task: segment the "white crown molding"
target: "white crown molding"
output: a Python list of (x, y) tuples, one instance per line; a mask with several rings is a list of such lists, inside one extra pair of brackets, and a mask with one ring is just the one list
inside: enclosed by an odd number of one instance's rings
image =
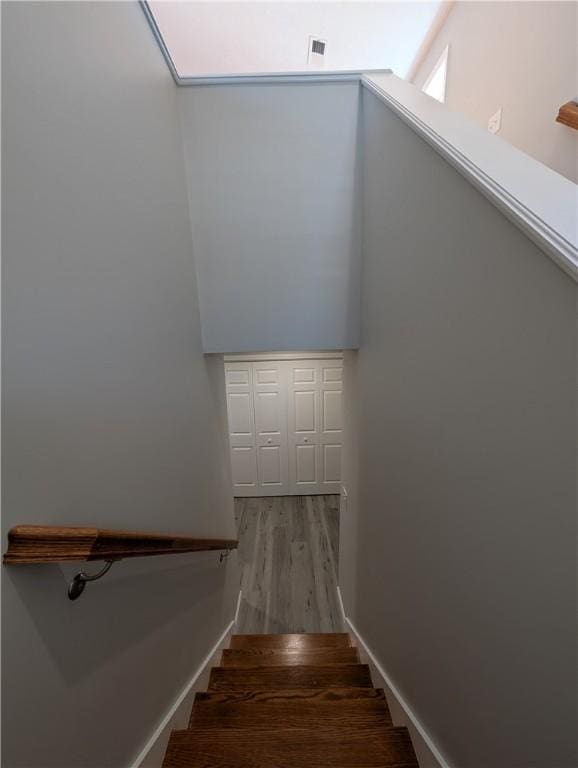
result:
[(142, 10), (169, 70), (176, 84), (179, 85), (180, 76), (179, 75), (174, 62), (165, 43), (164, 39), (155, 19), (151, 9), (147, 0), (139, 0), (139, 4)]
[[(363, 75), (362, 85), (394, 112), (508, 217), (571, 277), (578, 283), (578, 186), (496, 137), (484, 132), (464, 117), (448, 110), (410, 84), (390, 74), (377, 80), (374, 76)], [(500, 182), (496, 177), (495, 167), (500, 162)], [(461, 137), (467, 148), (467, 154), (459, 147)], [(521, 183), (530, 178), (534, 182), (524, 188)], [(541, 192), (540, 211), (537, 210), (537, 197)]]
[[(195, 77), (179, 77), (176, 84), (181, 87), (194, 86), (259, 84), (307, 84), (339, 82), (360, 82), (362, 77), (368, 70), (356, 70), (344, 71), (337, 70), (333, 71), (327, 71), (264, 73), (254, 73), (223, 75), (206, 75)], [(369, 70), (369, 72), (377, 74), (390, 74), (392, 70), (386, 69), (379, 70)]]

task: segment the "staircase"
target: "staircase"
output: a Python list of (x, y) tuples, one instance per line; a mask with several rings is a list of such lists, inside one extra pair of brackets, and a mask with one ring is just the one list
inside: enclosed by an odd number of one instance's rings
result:
[(407, 729), (393, 726), (383, 691), (373, 687), (368, 665), (360, 663), (357, 648), (352, 647), (348, 634), (295, 634), (291, 635), (240, 635), (232, 637), (230, 648), (223, 651), (221, 665), (211, 670), (208, 692), (197, 693), (187, 730), (173, 731), (162, 768), (295, 768), (361, 767), (366, 768), (419, 768)]

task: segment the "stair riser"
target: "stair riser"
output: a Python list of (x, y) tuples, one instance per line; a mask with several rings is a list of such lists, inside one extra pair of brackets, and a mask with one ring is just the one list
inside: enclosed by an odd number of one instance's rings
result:
[(336, 648), (351, 647), (351, 642), (348, 634), (317, 634), (312, 633), (308, 634), (249, 635), (233, 635), (230, 644), (230, 649), (264, 649), (297, 650), (329, 648)]
[(350, 702), (273, 704), (195, 704), (189, 725), (206, 725), (228, 727), (242, 727), (267, 726), (271, 728), (305, 728), (312, 722), (318, 725), (337, 726), (342, 724), (358, 727), (366, 727), (391, 726), (391, 718), (385, 703), (379, 700), (359, 700)]
[(300, 650), (273, 650), (269, 649), (258, 652), (250, 652), (243, 650), (228, 649), (223, 652), (221, 666), (228, 667), (283, 666), (298, 666), (311, 665), (316, 666), (342, 664), (354, 664), (359, 663), (359, 656), (356, 648), (342, 648), (344, 649)]
[(196, 727), (194, 731), (177, 731), (171, 736), (163, 768), (215, 768), (219, 766), (261, 768), (294, 768), (301, 765), (310, 768), (326, 768), (330, 766), (346, 768), (418, 768), (406, 729), (400, 728), (366, 728), (360, 732), (356, 727), (271, 730), (267, 729), (222, 729), (218, 731)]
[(257, 690), (295, 688), (365, 687), (369, 688), (373, 687), (370, 674), (367, 665), (356, 664), (354, 665), (278, 667), (256, 667), (243, 669), (216, 667), (212, 669), (210, 677), (209, 690), (231, 691), (238, 690)]

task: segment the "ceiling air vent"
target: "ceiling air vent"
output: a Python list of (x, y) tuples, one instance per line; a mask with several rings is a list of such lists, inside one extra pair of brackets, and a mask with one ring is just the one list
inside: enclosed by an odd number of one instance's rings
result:
[(311, 46), (311, 52), (320, 55), (324, 55), (326, 43), (324, 41), (313, 39)]
[(324, 63), (324, 58), (326, 49), (327, 41), (314, 37), (309, 37), (308, 64), (315, 64), (319, 65)]

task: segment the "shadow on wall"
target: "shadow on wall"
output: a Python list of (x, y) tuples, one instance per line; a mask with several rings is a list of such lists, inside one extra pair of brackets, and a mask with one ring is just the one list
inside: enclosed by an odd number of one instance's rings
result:
[[(28, 615), (63, 679), (69, 684), (77, 683), (131, 650), (135, 646), (165, 632), (183, 614), (193, 612), (200, 616), (212, 606), (219, 605), (219, 595), (225, 594), (226, 566), (219, 564), (219, 553), (194, 553), (195, 561), (183, 562), (177, 566), (145, 572), (136, 563), (121, 561), (112, 567), (117, 570), (114, 578), (111, 572), (97, 583), (88, 585), (82, 596), (73, 603), (66, 595), (69, 578), (81, 567), (92, 573), (100, 563), (79, 563), (62, 566), (13, 566), (5, 569), (3, 577), (13, 585)], [(164, 652), (157, 660), (160, 665), (166, 660)], [(187, 643), (180, 637), (180, 646)]]

